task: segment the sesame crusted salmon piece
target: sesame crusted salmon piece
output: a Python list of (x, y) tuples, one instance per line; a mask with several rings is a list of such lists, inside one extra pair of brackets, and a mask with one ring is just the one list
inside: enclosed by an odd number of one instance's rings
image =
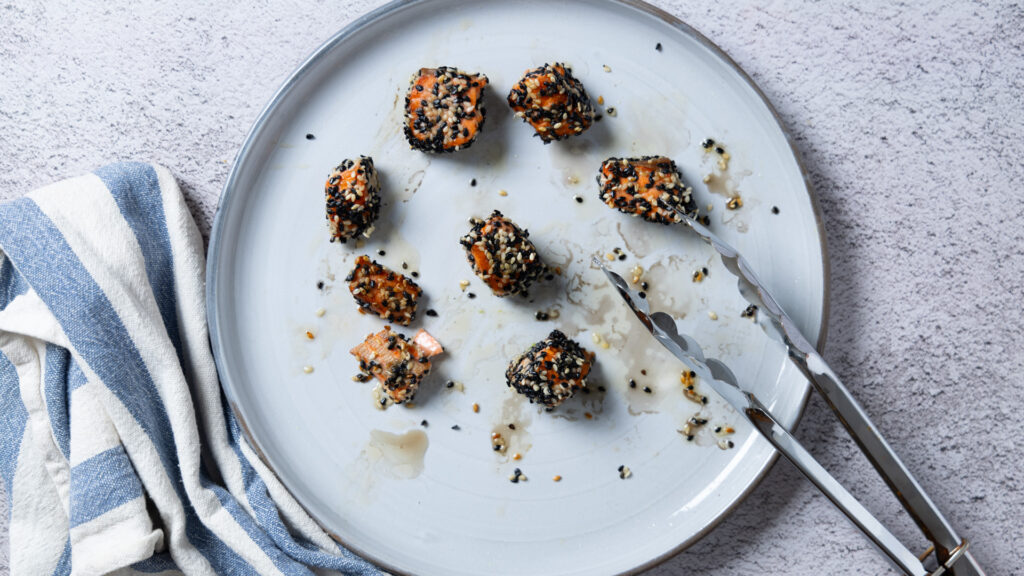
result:
[(383, 319), (407, 326), (415, 319), (417, 303), (422, 290), (413, 280), (374, 261), (364, 254), (357, 258), (354, 269), (345, 279), (353, 296), (357, 302), (362, 313), (371, 312)]
[[(359, 360), (360, 375), (355, 380), (365, 381), (375, 377), (380, 382), (381, 388), (390, 400), (396, 404), (411, 401), (414, 397), (420, 384), (431, 368), (430, 357), (444, 352), (439, 343), (422, 329), (413, 341), (387, 326), (378, 333), (368, 335), (364, 342), (351, 349), (350, 353)], [(428, 343), (428, 348), (422, 347), (419, 342)]]
[(592, 125), (595, 115), (590, 99), (581, 82), (573, 76), (571, 69), (562, 63), (549, 64), (527, 71), (511, 90), (507, 98), (508, 103), (517, 116), (523, 119), (533, 127), (536, 134), (545, 144), (580, 134)]
[(486, 75), (464, 72), (452, 67), (443, 66), (438, 68), (421, 68), (412, 80), (405, 101), (405, 135), (412, 148), (428, 152), (452, 152), (471, 146), (482, 129), (485, 118), (483, 92), (488, 83)]
[(680, 222), (682, 218), (671, 207), (677, 207), (696, 218), (698, 214), (698, 209), (692, 194), (692, 188), (684, 184), (675, 162), (665, 156), (646, 156), (637, 158), (610, 158), (602, 164), (597, 180), (600, 187), (599, 198), (608, 205), (624, 213), (639, 216), (651, 222), (670, 224)]
[(371, 157), (361, 155), (357, 160), (345, 159), (331, 172), (325, 185), (326, 211), (332, 242), (337, 241), (343, 243), (359, 235), (369, 237), (373, 230), (373, 224), (379, 216), (381, 205), (379, 177)]
[(529, 231), (521, 229), (511, 221), (504, 217), (500, 211), (495, 210), (487, 220), (475, 218), (470, 220), (472, 227), (469, 233), (460, 239), (460, 243), (466, 252), (467, 259), (476, 274), (485, 282), (495, 295), (502, 297), (512, 294), (525, 294), (532, 283), (547, 273), (547, 267), (542, 262), (533, 243), (529, 239)]
[(550, 408), (554, 408), (586, 387), (586, 379), (592, 367), (594, 355), (558, 330), (554, 330), (543, 340), (537, 343), (509, 364), (506, 373), (507, 385), (528, 398), (531, 403), (537, 402)]

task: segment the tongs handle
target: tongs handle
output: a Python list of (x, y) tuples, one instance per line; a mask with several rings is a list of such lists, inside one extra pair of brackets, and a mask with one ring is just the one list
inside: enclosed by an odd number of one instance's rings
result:
[(748, 395), (751, 402), (754, 406), (746, 411), (749, 420), (769, 442), (797, 468), (878, 547), (906, 574), (914, 576), (929, 576), (929, 571), (925, 569), (920, 559), (913, 554), (820, 464), (771, 414), (754, 396)]

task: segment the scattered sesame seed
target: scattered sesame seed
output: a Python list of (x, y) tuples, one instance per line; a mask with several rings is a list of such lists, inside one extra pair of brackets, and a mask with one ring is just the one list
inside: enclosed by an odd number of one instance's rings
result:
[(425, 313), (427, 316), (432, 317), (437, 317), (438, 315), (437, 311), (433, 309), (428, 309)]
[(315, 336), (311, 331), (306, 331), (305, 334), (306, 338), (310, 340), (312, 340), (316, 337)]
[(470, 183), (470, 187), (471, 186), (475, 187), (477, 184), (477, 180), (474, 178), (473, 178)]
[(381, 249), (377, 251), (378, 255), (382, 257), (386, 255), (386, 251), (382, 249)]
[(650, 394), (653, 392), (651, 388), (649, 386), (645, 386), (643, 389), (643, 390), (645, 393)]
[(606, 114), (612, 117), (616, 117), (617, 116), (617, 112), (616, 108), (612, 107), (608, 107), (607, 109), (606, 107)]
[(603, 95), (600, 95), (598, 98), (597, 102), (599, 105), (603, 105), (604, 104), (604, 100)]
[(637, 386), (637, 384), (635, 380), (634, 379), (630, 379), (629, 382), (629, 387), (632, 388), (636, 388)]
[(629, 467), (624, 465), (620, 465), (618, 469), (620, 479), (627, 479), (631, 477), (632, 473)]
[(593, 414), (589, 412), (585, 412), (584, 415), (586, 419), (593, 419)]
[(410, 273), (413, 278), (418, 278), (419, 276), (419, 275), (418, 271), (414, 271)]
[(578, 195), (574, 197), (574, 200), (578, 203), (583, 203), (583, 198), (580, 196)]
[(649, 286), (648, 282), (644, 281), (642, 281), (640, 285), (641, 289), (646, 291), (649, 287)]
[(313, 366), (308, 365), (303, 367), (303, 372), (307, 374), (311, 374), (314, 370)]
[(318, 289), (322, 290), (324, 287), (324, 282), (322, 281), (318, 281), (316, 284), (317, 289)]
[(421, 421), (420, 425), (423, 427), (428, 427), (429, 425), (428, 421), (425, 419)]
[(708, 138), (703, 141), (702, 141), (701, 145), (705, 150), (710, 149), (713, 145), (714, 147), (715, 142), (712, 138)]
[(611, 68), (607, 65), (603, 65), (602, 67), (603, 69), (606, 73), (610, 73), (611, 72)]
[(325, 315), (326, 311), (324, 308), (318, 308), (315, 313), (317, 317), (322, 317)]
[(408, 263), (403, 261), (401, 266), (403, 270), (407, 270), (408, 268)]
[(776, 206), (773, 206), (771, 209), (772, 214), (774, 214), (776, 215), (780, 213), (780, 209)]
[(646, 376), (647, 374), (647, 373), (646, 369), (642, 369), (641, 372), (641, 374)]
[(726, 204), (726, 208), (730, 210), (735, 210), (743, 206), (743, 200), (738, 196), (729, 199)]
[(616, 255), (611, 253), (607, 253), (605, 256), (607, 260), (612, 261), (613, 261), (616, 259)]
[(638, 291), (638, 296), (642, 299), (646, 299), (646, 294), (644, 291), (640, 291), (639, 293)]
[(311, 133), (307, 133), (305, 137), (308, 140), (313, 140), (315, 139), (315, 135)]
[(516, 429), (515, 424), (513, 423), (509, 423), (508, 426), (509, 429), (514, 430)]
[(709, 311), (708, 314), (709, 319), (713, 320), (718, 320), (718, 316), (716, 312), (712, 311)]
[(454, 387), (455, 386), (455, 382), (451, 380), (448, 380), (446, 383), (446, 387), (449, 388), (449, 389)]
[(472, 299), (476, 298), (476, 297), (475, 293), (471, 292), (470, 292), (467, 294), (470, 299)]
[(499, 196), (505, 197), (508, 196), (508, 192), (505, 190), (503, 189), (498, 191)]
[(462, 291), (465, 291), (468, 286), (469, 286), (470, 282), (467, 280), (462, 280), (459, 282), (459, 286)]
[(556, 475), (551, 479), (555, 482), (559, 482), (562, 480), (562, 476), (560, 475)]
[(472, 406), (472, 409), (474, 413), (479, 413), (480, 409), (480, 407), (478, 403), (474, 403)]
[(522, 455), (519, 453), (514, 453), (512, 457), (512, 459), (517, 461), (522, 459)]
[(661, 42), (657, 43), (655, 47), (656, 51), (660, 52), (663, 50), (662, 46)]

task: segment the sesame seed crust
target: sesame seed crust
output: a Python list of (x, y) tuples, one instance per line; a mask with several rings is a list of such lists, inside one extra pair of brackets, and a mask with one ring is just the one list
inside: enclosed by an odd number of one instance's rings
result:
[(364, 341), (349, 352), (359, 360), (360, 374), (354, 378), (358, 381), (366, 381), (376, 377), (381, 383), (381, 388), (392, 403), (399, 404), (413, 400), (420, 384), (431, 368), (430, 356), (415, 343), (400, 333), (393, 331), (389, 325), (377, 333), (368, 335)]
[(469, 147), (476, 139), (483, 127), (485, 116), (483, 92), (488, 83), (487, 77), (482, 74), (467, 73), (452, 67), (443, 66), (438, 68), (421, 68), (412, 79), (405, 100), (405, 112), (404, 133), (411, 147), (426, 152), (452, 152)]
[(337, 241), (342, 243), (361, 234), (368, 237), (372, 231), (374, 223), (379, 216), (381, 205), (379, 177), (371, 157), (361, 155), (357, 160), (345, 159), (331, 172), (325, 185), (326, 207), (326, 216), (329, 226), (332, 242)]
[(414, 320), (421, 289), (412, 279), (389, 269), (372, 260), (367, 255), (362, 255), (357, 258), (354, 269), (345, 279), (354, 298), (362, 310), (373, 313), (383, 319), (407, 326)]
[(698, 208), (692, 194), (692, 188), (685, 184), (674, 161), (662, 156), (646, 156), (635, 158), (609, 158), (602, 165), (597, 179), (600, 199), (608, 205), (624, 213), (639, 216), (651, 222), (666, 224), (679, 223), (682, 219), (671, 207), (678, 207), (695, 219), (698, 215)]
[(594, 111), (589, 97), (580, 81), (572, 75), (571, 69), (562, 63), (552, 63), (527, 71), (512, 89), (507, 98), (508, 103), (517, 116), (529, 123), (535, 129), (536, 134), (545, 144), (580, 134), (591, 126), (594, 121)]
[(526, 294), (532, 283), (547, 273), (547, 267), (542, 263), (535, 247), (529, 239), (529, 230), (523, 230), (502, 215), (500, 211), (495, 210), (487, 220), (472, 218), (470, 222), (472, 226), (471, 231), (459, 240), (465, 250), (467, 259), (476, 275), (487, 284), (495, 295), (502, 297), (513, 294)]
[(526, 397), (532, 403), (536, 402), (551, 408), (556, 407), (572, 396), (576, 391), (586, 389), (586, 378), (591, 369), (594, 355), (558, 330), (553, 330), (547, 338), (535, 344), (520, 356), (511, 362), (506, 371), (506, 380), (508, 386)]

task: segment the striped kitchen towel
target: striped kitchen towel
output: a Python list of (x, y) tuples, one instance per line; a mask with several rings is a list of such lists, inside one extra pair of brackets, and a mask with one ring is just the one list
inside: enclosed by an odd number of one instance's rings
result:
[(312, 574), (313, 568), (363, 575), (379, 573), (372, 565), (338, 546), (314, 523), (248, 445), (222, 395), (209, 344), (205, 315), (203, 242), (175, 181), (166, 168), (124, 162), (46, 187), (0, 207), (0, 470), (10, 502), (10, 566), (13, 574), (183, 573), (188, 574)]

